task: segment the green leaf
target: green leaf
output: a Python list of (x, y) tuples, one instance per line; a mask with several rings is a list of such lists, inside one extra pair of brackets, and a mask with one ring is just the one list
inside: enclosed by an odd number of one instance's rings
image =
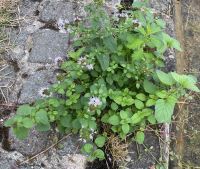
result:
[(16, 127), (18, 128), (13, 128), (13, 131), (17, 138), (21, 140), (25, 139), (28, 135), (28, 129), (24, 127)]
[(35, 118), (37, 123), (48, 124), (49, 122), (48, 118), (47, 113), (44, 109), (42, 109), (37, 112), (36, 113)]
[(97, 125), (95, 121), (91, 120), (88, 122), (88, 124), (90, 129), (96, 130), (97, 129)]
[(172, 47), (178, 50), (178, 51), (182, 51), (180, 44), (176, 39), (171, 38), (171, 47)]
[(162, 71), (158, 70), (157, 69), (156, 73), (159, 79), (163, 84), (168, 85), (170, 86), (174, 84), (174, 80), (172, 76), (170, 75), (172, 74), (168, 74)]
[(136, 60), (141, 60), (143, 57), (143, 53), (145, 52), (141, 49), (137, 49), (139, 50), (135, 50), (133, 54), (131, 55), (132, 59), (138, 61)]
[(136, 95), (136, 98), (142, 101), (145, 101), (146, 100), (146, 96), (142, 93), (140, 93)]
[(118, 105), (116, 103), (112, 102), (111, 107), (111, 109), (116, 111), (118, 109)]
[(138, 131), (136, 134), (136, 135), (135, 139), (138, 144), (143, 144), (144, 140), (145, 137), (144, 132)]
[(197, 80), (194, 76), (188, 75), (180, 75), (174, 72), (171, 73), (171, 74), (175, 81), (179, 83), (179, 84), (183, 86), (183, 88), (185, 88), (196, 92), (200, 92), (200, 91), (196, 85), (195, 85), (197, 81)]
[(140, 40), (138, 36), (129, 35), (127, 39), (128, 42), (127, 47), (130, 49), (135, 49), (140, 48), (140, 45), (141, 47), (144, 42), (141, 38)]
[(26, 128), (32, 128), (34, 125), (33, 121), (29, 118), (27, 117), (23, 119), (23, 126)]
[(72, 126), (72, 116), (71, 115), (67, 115), (65, 116), (60, 119), (60, 121), (61, 125), (65, 127), (71, 128)]
[(154, 99), (148, 99), (146, 103), (146, 106), (149, 107), (154, 106), (156, 102)]
[(105, 37), (103, 40), (103, 42), (105, 46), (106, 47), (112, 52), (116, 52), (117, 50), (117, 43), (113, 36), (107, 36), (109, 37)]
[(104, 160), (105, 159), (105, 155), (103, 151), (100, 149), (98, 149), (94, 151), (93, 156), (99, 159), (100, 160)]
[(111, 115), (113, 116), (109, 117), (108, 122), (113, 125), (119, 125), (120, 121), (119, 116), (115, 115)]
[(156, 96), (159, 96), (157, 97), (164, 99), (162, 98), (167, 98), (168, 96), (168, 92), (164, 90), (156, 92)]
[(136, 124), (140, 122), (142, 119), (140, 113), (135, 113), (131, 118), (131, 122), (132, 124)]
[(154, 94), (157, 90), (157, 88), (154, 84), (147, 80), (144, 80), (143, 85), (144, 89), (147, 93)]
[(175, 98), (171, 96), (172, 97), (168, 97), (170, 98), (163, 100), (165, 99), (160, 99), (156, 101), (155, 110), (155, 116), (156, 120), (160, 123), (169, 123), (171, 122), (171, 118), (174, 110), (174, 105), (175, 107), (176, 100)]
[(146, 6), (146, 3), (144, 2), (137, 1), (133, 2), (132, 6), (135, 7), (140, 8)]
[(44, 132), (42, 131), (46, 131), (50, 130), (51, 127), (49, 123), (48, 124), (44, 124), (40, 123), (36, 125), (36, 130), (40, 131)]
[(110, 57), (107, 55), (99, 55), (98, 54), (97, 59), (100, 64), (101, 68), (103, 71), (107, 70), (108, 66), (109, 68), (110, 61)]
[(74, 119), (76, 120), (73, 120), (72, 125), (72, 127), (76, 129), (80, 129), (81, 128), (81, 124), (78, 119)]
[(9, 119), (4, 122), (4, 126), (6, 127), (10, 127), (14, 125), (13, 124), (16, 122), (14, 117), (13, 117)]
[(149, 115), (151, 116), (148, 116), (147, 120), (152, 124), (156, 124), (156, 120), (154, 115)]
[(32, 113), (32, 107), (30, 107), (30, 106), (25, 104), (25, 105), (20, 106), (17, 110), (17, 114), (24, 116), (29, 115)]
[(135, 99), (135, 105), (137, 109), (143, 109), (144, 107), (144, 103), (142, 101)]
[(95, 140), (95, 144), (99, 147), (101, 148), (102, 147), (105, 145), (106, 138), (103, 136), (98, 136)]
[(122, 119), (127, 119), (129, 114), (127, 111), (125, 111), (121, 110), (120, 113), (121, 120)]
[(104, 114), (101, 119), (102, 122), (105, 123), (110, 123), (108, 122), (109, 116), (108, 112), (107, 114)]
[(128, 134), (130, 130), (130, 128), (129, 124), (123, 124), (122, 126), (122, 130), (124, 134)]
[(165, 28), (166, 26), (165, 20), (164, 22), (162, 19), (157, 19), (156, 22), (161, 28)]
[(83, 151), (89, 154), (93, 151), (93, 145), (88, 143), (84, 145), (82, 149)]
[(69, 52), (69, 56), (74, 59), (78, 59), (84, 51), (85, 49), (85, 47), (81, 48), (74, 52)]

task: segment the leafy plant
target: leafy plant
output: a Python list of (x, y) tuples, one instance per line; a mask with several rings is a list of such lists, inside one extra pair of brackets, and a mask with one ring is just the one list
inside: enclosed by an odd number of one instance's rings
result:
[(89, 155), (90, 161), (96, 158), (105, 159), (103, 148), (110, 133), (114, 133), (119, 136), (122, 140), (132, 133), (137, 133), (134, 138), (139, 144), (143, 144), (145, 126), (149, 124), (164, 123), (170, 123), (175, 105), (180, 97), (184, 96), (188, 90), (200, 92), (196, 85), (197, 80), (193, 76), (187, 75), (180, 75), (174, 72), (166, 73), (161, 70), (164, 65), (164, 52), (169, 48), (174, 48), (181, 51), (179, 43), (164, 32), (165, 24), (162, 20), (155, 16), (150, 8), (145, 7), (143, 2), (134, 2), (132, 6), (132, 10), (123, 12), (116, 17), (110, 18), (107, 13), (99, 4), (95, 3), (88, 5), (85, 9), (88, 14), (86, 20), (77, 23), (77, 27), (71, 27), (74, 31), (73, 35), (76, 39), (73, 44), (73, 50), (69, 52), (69, 59), (61, 64), (61, 69), (65, 72), (58, 76), (59, 83), (53, 85), (49, 92), (56, 93), (58, 97), (50, 97), (36, 102), (33, 106), (23, 105), (19, 107), (15, 116), (5, 122), (5, 126), (11, 126), (18, 138), (22, 139), (26, 137), (30, 128), (34, 127), (40, 131), (46, 131), (50, 129), (52, 123), (56, 123), (57, 127), (60, 132), (68, 132), (79, 133), (81, 137), (88, 141), (82, 148), (83, 152)]

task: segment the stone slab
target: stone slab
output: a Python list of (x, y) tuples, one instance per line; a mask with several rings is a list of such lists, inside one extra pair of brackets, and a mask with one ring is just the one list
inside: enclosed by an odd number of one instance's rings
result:
[(36, 73), (27, 78), (26, 82), (23, 85), (20, 96), (18, 101), (20, 105), (21, 104), (28, 103), (32, 103), (36, 100), (38, 99), (42, 99), (43, 98), (40, 92), (42, 89), (50, 87), (50, 86), (55, 80), (55, 78), (53, 72), (45, 70), (41, 70), (43, 71), (34, 72)]
[(34, 63), (54, 63), (55, 58), (58, 57), (66, 58), (66, 54), (68, 47), (68, 34), (63, 34), (52, 30), (44, 29), (45, 30), (40, 30), (37, 32), (33, 34), (33, 48), (31, 49), (30, 56), (28, 59), (29, 62)]
[(44, 22), (56, 22), (60, 19), (59, 18), (63, 19), (67, 19), (70, 22), (74, 21), (75, 17), (75, 10), (77, 7), (76, 3), (68, 2), (64, 0), (58, 0), (60, 1), (54, 0), (46, 0), (40, 4), (40, 12), (39, 19)]

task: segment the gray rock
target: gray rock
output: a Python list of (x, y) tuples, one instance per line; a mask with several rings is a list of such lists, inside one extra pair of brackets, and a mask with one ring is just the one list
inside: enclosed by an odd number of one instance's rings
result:
[(36, 11), (38, 7), (39, 3), (39, 1), (35, 0), (24, 0), (19, 2), (20, 8), (20, 15), (22, 16), (26, 16), (26, 23), (27, 21), (28, 20), (33, 20), (33, 16), (37, 15), (36, 14)]
[(49, 136), (49, 132), (39, 132), (34, 129), (31, 129), (29, 135), (26, 139), (22, 140), (17, 139), (15, 135), (13, 134), (12, 129), (9, 134), (10, 135), (9, 138), (11, 141), (11, 148), (24, 155), (25, 156), (32, 156), (37, 154), (44, 150), (47, 146), (49, 146), (50, 141), (48, 137)]
[(85, 169), (86, 167), (87, 160), (86, 157), (80, 154), (73, 154), (66, 156), (62, 156), (62, 158), (59, 158), (59, 160), (54, 157), (56, 156), (52, 156), (50, 160), (48, 161), (44, 161), (44, 163), (48, 169), (52, 168), (57, 169)]
[(0, 100), (9, 101), (7, 100), (9, 96), (9, 92), (12, 88), (13, 84), (14, 84), (16, 75), (15, 70), (15, 69), (11, 64), (10, 66), (7, 62), (3, 63), (3, 60), (0, 65), (0, 89), (1, 87), (0, 96)]
[(59, 18), (66, 19), (70, 22), (72, 22), (75, 18), (75, 10), (77, 7), (76, 3), (68, 2), (64, 0), (54, 1), (56, 0), (47, 0), (43, 2), (42, 2), (40, 6), (40, 14), (39, 18), (44, 22), (54, 22), (58, 21)]
[(65, 155), (76, 153), (80, 153), (81, 144), (79, 140), (77, 139), (79, 139), (78, 136), (72, 135), (74, 136), (71, 136), (66, 139), (60, 143), (61, 148), (57, 150), (58, 155), (63, 156), (67, 156)]
[(28, 61), (34, 63), (53, 63), (55, 58), (57, 57), (61, 57), (65, 59), (68, 46), (68, 34), (63, 34), (50, 30), (40, 30), (33, 35), (33, 47), (30, 54)]
[(34, 72), (36, 73), (27, 78), (27, 80), (23, 85), (20, 96), (18, 101), (20, 104), (29, 103), (33, 103), (35, 100), (40, 99), (41, 99), (43, 95), (41, 95), (42, 89), (48, 88), (55, 80), (55, 78), (53, 72), (45, 70), (41, 70), (43, 71)]
[(23, 160), (25, 159), (23, 155), (16, 151), (10, 152), (8, 152), (2, 149), (0, 144), (0, 169), (8, 169), (15, 168), (16, 166), (16, 161), (19, 160)]

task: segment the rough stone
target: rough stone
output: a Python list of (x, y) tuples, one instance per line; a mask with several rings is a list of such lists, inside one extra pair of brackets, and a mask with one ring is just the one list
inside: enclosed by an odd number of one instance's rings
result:
[(6, 151), (1, 148), (1, 144), (0, 147), (0, 169), (10, 169), (15, 166), (16, 160), (24, 160), (24, 156), (18, 152), (17, 151), (9, 152)]
[(47, 1), (42, 2), (40, 6), (40, 14), (39, 18), (44, 22), (54, 22), (58, 21), (59, 18), (66, 19), (70, 22), (74, 21), (75, 17), (75, 10), (77, 6), (76, 3), (68, 2), (67, 2), (64, 0), (54, 1), (56, 0), (45, 0)]
[(46, 30), (41, 30), (37, 32), (33, 35), (33, 47), (30, 54), (28, 61), (34, 63), (53, 63), (55, 58), (58, 57), (66, 58), (66, 53), (68, 46), (68, 34), (62, 34), (52, 30), (44, 29)]
[(22, 140), (17, 139), (15, 135), (13, 133), (11, 129), (9, 135), (9, 138), (11, 142), (11, 148), (24, 155), (25, 156), (31, 156), (35, 155), (43, 150), (48, 146), (49, 146), (49, 140), (48, 135), (49, 137), (49, 132), (39, 132), (34, 129), (31, 129), (29, 135), (26, 139)]
[(34, 21), (31, 25), (27, 26), (26, 29), (29, 33), (33, 33), (45, 25), (44, 23), (38, 21)]
[(21, 92), (21, 94), (18, 101), (20, 104), (27, 103), (31, 103), (38, 99), (42, 98), (39, 91), (42, 89), (50, 87), (50, 86), (55, 80), (55, 79), (54, 75), (52, 71), (42, 70), (43, 71), (34, 72), (36, 73), (27, 78), (27, 80), (23, 85)]
[(77, 139), (79, 139), (78, 136), (72, 136), (74, 137), (69, 137), (60, 143), (61, 147), (61, 148), (57, 150), (57, 153), (61, 156), (65, 156), (69, 154), (78, 153), (80, 153), (80, 149), (79, 149), (81, 146), (81, 144), (79, 140)]
[(0, 100), (9, 101), (7, 100), (9, 96), (9, 92), (12, 87), (15, 80), (16, 75), (15, 70), (13, 66), (8, 64), (6, 61), (4, 64), (0, 65), (0, 90), (1, 88), (0, 95)]
[(45, 165), (45, 168), (50, 169), (50, 168), (59, 169), (85, 169), (86, 163), (87, 162), (86, 157), (80, 154), (70, 154), (72, 155), (62, 156), (58, 156), (56, 155), (52, 156), (48, 159), (44, 160), (43, 164)]

